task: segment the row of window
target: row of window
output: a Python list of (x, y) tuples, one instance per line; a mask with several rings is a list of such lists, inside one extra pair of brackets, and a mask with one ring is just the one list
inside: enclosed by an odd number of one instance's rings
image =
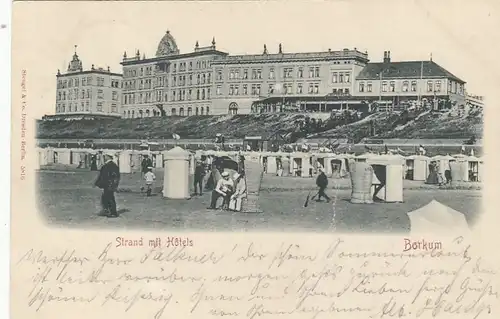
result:
[[(135, 77), (140, 76), (138, 77), (148, 76), (152, 75), (152, 71), (153, 67), (149, 66), (147, 67), (143, 67), (136, 69), (129, 69), (124, 71), (124, 77)], [(188, 63), (186, 62), (174, 63), (171, 65), (171, 69), (172, 73), (180, 72), (193, 71), (193, 63), (192, 61)], [(196, 69), (206, 69), (211, 67), (210, 61), (196, 61)], [(160, 69), (156, 65), (156, 70)], [(169, 72), (168, 66), (166, 72)]]
[[(400, 87), (401, 92), (418, 92), (418, 82), (415, 80), (411, 81), (402, 81), (401, 84), (401, 89)], [(396, 92), (398, 89), (395, 81), (382, 81), (381, 90), (383, 92)], [(441, 92), (441, 81), (439, 80), (434, 81), (430, 80), (427, 83), (427, 92)], [(372, 82), (368, 81), (369, 82), (359, 82), (358, 87), (358, 92), (372, 92)]]
[[(193, 70), (193, 63), (191, 60), (189, 63), (185, 62), (175, 63), (172, 64), (172, 72), (184, 72)], [(210, 61), (197, 61), (196, 64), (196, 69), (203, 69), (210, 68), (211, 64)]]
[[(67, 88), (76, 87), (80, 86), (80, 78), (76, 78), (72, 79), (64, 80), (59, 80), (57, 84), (57, 88), (62, 89)], [(92, 80), (93, 80), (92, 76), (87, 76), (89, 77), (82, 77), (81, 80), (81, 85), (83, 86), (92, 85)]]
[[(263, 72), (262, 68), (244, 69), (242, 70), (234, 68), (231, 68), (228, 73), (228, 80), (244, 80), (249, 79), (249, 74), (251, 75), (250, 79), (263, 79)], [(282, 69), (281, 78), (294, 78), (295, 67), (284, 67)], [(320, 78), (320, 66), (308, 67), (308, 72), (309, 78)], [(267, 77), (269, 79), (276, 79), (276, 72), (274, 67), (270, 67)], [(304, 67), (298, 67), (296, 71), (296, 78), (304, 78)], [(224, 78), (223, 73), (224, 72), (220, 69), (216, 71), (216, 80), (221, 82)]]
[(139, 69), (138, 70), (134, 69), (125, 70), (124, 73), (124, 77), (136, 77), (138, 73), (140, 77), (141, 76), (148, 76), (152, 74), (152, 67), (150, 66), (148, 67), (142, 67)]
[[(145, 109), (147, 110), (140, 110), (136, 112), (133, 110), (123, 111), (123, 118), (136, 118), (153, 117), (160, 116), (161, 112), (158, 110), (152, 109), (154, 110)], [(207, 105), (207, 107), (198, 107), (194, 108), (194, 115), (193, 112), (193, 108), (189, 106), (186, 110), (182, 107), (179, 108), (178, 116), (206, 115), (210, 115), (210, 109)], [(177, 116), (177, 108), (172, 108), (170, 112), (172, 116)]]
[(79, 90), (77, 89), (72, 89), (74, 90), (62, 91), (58, 91), (57, 95), (56, 100), (68, 100), (87, 99), (91, 99), (92, 97), (92, 93), (90, 89), (84, 90), (85, 89), (80, 90), (80, 95), (78, 94)]
[[(60, 89), (76, 87), (83, 86), (89, 86), (93, 85), (93, 79), (92, 75), (87, 77), (78, 78), (74, 78), (66, 80), (59, 80), (57, 84), (57, 88)], [(97, 86), (105, 86), (105, 77), (98, 77), (96, 78), (97, 82)], [(111, 79), (111, 84), (110, 82), (111, 87), (115, 88), (119, 88), (120, 86), (120, 81)]]
[[(269, 94), (294, 94), (293, 85), (292, 83), (286, 83), (281, 86), (276, 84), (269, 84), (267, 92)], [(242, 85), (242, 89), (240, 92), (240, 85), (229, 85), (228, 91), (228, 95), (232, 96), (235, 95), (248, 95), (248, 85), (244, 84)], [(309, 83), (307, 87), (307, 94), (319, 94), (320, 90), (319, 87), (319, 83)], [(251, 87), (250, 95), (255, 95), (259, 96), (261, 93), (261, 84), (252, 84)], [(305, 88), (303, 83), (297, 83), (295, 93), (297, 94), (301, 94), (305, 93)], [(221, 95), (223, 94), (221, 85), (218, 85), (216, 94)]]
[(349, 72), (333, 72), (332, 75), (332, 83), (350, 83), (351, 81), (351, 73)]
[[(74, 90), (62, 91), (58, 91), (56, 98), (57, 101), (62, 100), (68, 100), (87, 99), (91, 99), (92, 97), (92, 91), (89, 89), (84, 90), (72, 89)], [(98, 89), (100, 90), (97, 90), (97, 98), (100, 99), (104, 99), (104, 92), (102, 89)], [(111, 97), (113, 101), (118, 101), (119, 99), (118, 95), (118, 91), (112, 91), (112, 97)]]
[[(123, 81), (122, 86), (125, 90), (146, 90), (150, 89), (154, 87), (168, 87), (168, 78), (164, 77), (156, 77), (154, 83), (152, 79)], [(187, 76), (183, 75), (177, 76), (172, 76), (171, 83), (173, 87), (191, 85), (195, 84), (199, 85), (210, 84), (212, 81), (211, 73), (198, 73), (195, 77), (192, 75)], [(139, 84), (137, 89), (137, 83)], [(194, 82), (194, 77), (196, 79)]]
[[(169, 101), (167, 93), (163, 93), (163, 91), (156, 91), (156, 98), (153, 102), (152, 93), (153, 92), (139, 93), (123, 94), (123, 104), (126, 105), (141, 104), (145, 104), (155, 102), (165, 102)], [(201, 89), (193, 89), (172, 91), (170, 97), (170, 101), (203, 100), (210, 99), (211, 95), (211, 88)]]
[[(67, 112), (90, 112), (90, 105), (89, 101), (85, 101), (87, 102), (75, 103), (69, 103), (68, 105)], [(56, 113), (65, 113), (66, 111), (66, 103), (56, 104)], [(97, 102), (96, 107), (96, 111), (98, 112), (102, 112), (103, 110), (103, 102)], [(113, 113), (117, 113), (118, 109), (116, 103), (112, 103), (111, 106), (111, 112)]]

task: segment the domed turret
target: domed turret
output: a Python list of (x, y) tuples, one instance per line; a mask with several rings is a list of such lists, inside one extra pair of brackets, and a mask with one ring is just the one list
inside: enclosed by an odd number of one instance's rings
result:
[(71, 61), (68, 65), (68, 72), (75, 72), (80, 71), (84, 68), (82, 66), (82, 62), (79, 58), (76, 50), (77, 46), (78, 45), (74, 45), (75, 49), (74, 54)]
[(159, 43), (158, 46), (156, 54), (157, 57), (179, 54), (179, 50), (177, 46), (176, 42), (174, 38), (170, 33), (168, 30)]

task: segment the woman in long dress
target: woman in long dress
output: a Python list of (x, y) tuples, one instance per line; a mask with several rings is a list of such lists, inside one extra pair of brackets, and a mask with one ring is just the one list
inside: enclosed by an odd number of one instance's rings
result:
[(243, 171), (240, 173), (235, 173), (233, 177), (236, 186), (234, 192), (230, 198), (229, 207), (230, 210), (240, 212), (242, 207), (242, 202), (245, 197), (246, 199), (247, 193), (247, 189), (246, 185), (245, 172)]

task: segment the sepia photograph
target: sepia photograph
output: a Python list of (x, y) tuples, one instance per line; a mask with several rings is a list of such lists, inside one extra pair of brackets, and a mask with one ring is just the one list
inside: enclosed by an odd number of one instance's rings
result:
[(498, 317), (500, 259), (496, 247), (499, 170), (495, 168), (500, 130), (494, 105), (499, 103), (498, 54), (500, 47), (500, 7), (492, 0), (384, 0), (370, 1), (15, 1), (11, 23), (4, 28), (12, 33), (11, 169), (10, 309), (12, 318), (131, 319), (202, 318), (285, 319), (414, 319), (489, 319)]
[[(271, 26), (273, 19), (263, 19), (261, 27), (271, 32), (252, 32), (252, 15), (232, 13), (222, 25), (210, 22), (211, 14), (199, 16), (201, 28), (190, 28), (191, 20), (168, 15), (161, 19), (139, 17), (131, 20), (119, 10), (104, 18), (97, 13), (74, 20), (69, 15), (56, 18), (64, 28), (58, 29), (60, 39), (49, 39), (40, 53), (45, 65), (37, 71), (40, 82), (30, 84), (30, 90), (44, 95), (37, 102), (36, 135), (38, 211), (50, 225), (65, 227), (111, 227), (208, 230), (218, 231), (251, 230), (313, 231), (406, 233), (420, 228), (459, 229), (473, 225), (480, 215), (483, 172), (483, 117), (486, 101), (474, 75), (477, 67), (455, 58), (455, 48), (442, 46), (440, 34), (431, 34), (423, 41), (418, 40), (421, 24), (406, 23), (409, 37), (418, 38), (410, 44), (382, 34), (378, 39), (361, 27), (350, 32), (325, 32), (321, 36), (307, 37), (329, 24), (310, 20), (288, 25), (296, 13), (279, 17), (286, 26)], [(390, 26), (368, 16), (358, 23), (364, 26), (374, 25), (381, 30)], [(37, 20), (54, 19), (57, 11), (43, 11)], [(338, 15), (336, 24), (343, 25), (352, 17)], [(78, 4), (58, 4), (57, 8), (74, 7)], [(262, 14), (271, 17), (280, 13), (270, 10)]]

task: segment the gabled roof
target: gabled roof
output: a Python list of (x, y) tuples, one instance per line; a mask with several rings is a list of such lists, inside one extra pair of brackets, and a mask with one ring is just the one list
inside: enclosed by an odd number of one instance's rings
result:
[(385, 63), (381, 62), (377, 63), (367, 63), (356, 79), (359, 80), (380, 80), (380, 74), (382, 71), (382, 78), (389, 79), (418, 78), (448, 78), (463, 84), (465, 82), (433, 61), (403, 61), (401, 62), (389, 62)]

